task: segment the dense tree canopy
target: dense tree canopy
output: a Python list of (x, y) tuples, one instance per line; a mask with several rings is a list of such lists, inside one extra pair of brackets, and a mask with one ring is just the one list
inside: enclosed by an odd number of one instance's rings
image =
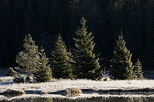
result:
[(69, 44), (68, 48), (69, 47), (73, 46), (73, 42), (72, 38), (76, 29), (79, 25), (79, 21), (82, 15), (88, 20), (88, 28), (93, 31), (97, 45), (96, 47), (97, 49), (96, 51), (102, 52), (103, 62), (105, 65), (109, 65), (109, 60), (112, 56), (112, 52), (117, 35), (119, 34), (122, 27), (125, 38), (127, 41), (128, 46), (134, 55), (133, 60), (139, 58), (146, 69), (154, 68), (154, 53), (154, 28), (154, 1), (152, 0), (0, 0), (0, 67), (9, 66), (15, 66), (15, 59), (18, 52), (22, 50), (22, 42), (25, 36), (29, 33), (32, 35), (37, 44), (37, 45), (41, 45), (45, 48), (45, 52), (47, 52), (47, 56), (50, 56), (50, 53), (53, 47), (54, 39), (55, 41), (57, 34), (61, 33), (63, 38), (66, 40), (66, 44)]

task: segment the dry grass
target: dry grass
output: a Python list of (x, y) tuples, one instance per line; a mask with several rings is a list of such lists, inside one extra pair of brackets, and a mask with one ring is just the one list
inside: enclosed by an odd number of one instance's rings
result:
[[(71, 88), (88, 89), (92, 89), (97, 90), (104, 89), (102, 90), (119, 89), (125, 90), (130, 89), (141, 89), (145, 88), (154, 89), (154, 80), (117, 80), (105, 81), (101, 81), (85, 80), (80, 79), (78, 80), (53, 80), (53, 82), (41, 83), (30, 83), (26, 84), (22, 83), (18, 84), (17, 83), (2, 85), (0, 85), (0, 91), (9, 89), (22, 90), (20, 89), (29, 90), (34, 90), (32, 91), (39, 90), (45, 92), (53, 92), (59, 90), (68, 89), (66, 88)], [(3, 77), (4, 78), (0, 78), (7, 81), (7, 80), (11, 81), (12, 78), (9, 79), (7, 76), (7, 78)]]

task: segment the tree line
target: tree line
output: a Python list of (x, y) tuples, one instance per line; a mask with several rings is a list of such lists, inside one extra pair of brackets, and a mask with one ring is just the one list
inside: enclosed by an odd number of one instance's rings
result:
[(83, 14), (88, 20), (88, 28), (92, 30), (95, 37), (95, 41), (97, 44), (97, 48), (96, 52), (102, 52), (101, 57), (103, 57), (104, 64), (108, 69), (110, 64), (109, 58), (110, 60), (113, 56), (112, 52), (114, 45), (115, 40), (116, 42), (117, 37), (121, 32), (121, 27), (123, 30), (123, 34), (128, 42), (127, 45), (130, 50), (134, 53), (133, 61), (140, 59), (145, 69), (153, 69), (154, 48), (153, 41), (154, 37), (153, 32), (154, 34), (153, 24), (154, 26), (154, 13), (153, 15), (154, 1), (152, 0), (44, 0), (46, 1), (40, 0), (0, 0), (0, 47), (0, 67), (16, 66), (15, 59), (16, 59), (16, 55), (22, 48), (24, 38), (27, 34), (31, 34), (38, 45), (42, 45), (43, 46), (47, 56), (51, 58), (51, 52), (53, 48), (54, 42), (59, 32), (65, 40), (65, 44), (69, 45), (68, 48), (74, 46), (73, 41), (74, 33), (76, 29), (79, 25), (79, 20)]
[[(99, 57), (95, 52), (95, 44), (93, 40), (94, 38), (91, 31), (90, 33), (87, 29), (86, 22), (86, 20), (83, 16), (80, 22), (80, 26), (76, 32), (76, 37), (72, 39), (75, 41), (75, 46), (72, 50), (68, 50), (68, 49), (61, 35), (58, 36), (54, 46), (54, 48), (51, 53), (51, 57), (49, 62), (49, 60), (46, 56), (43, 48), (36, 45), (35, 42), (30, 34), (25, 37), (23, 47), (24, 49), (17, 54), (16, 58), (16, 62), (19, 66), (15, 68), (15, 70), (19, 70), (25, 74), (29, 76), (33, 75), (34, 79), (38, 82), (44, 82), (51, 81), (52, 76), (53, 77), (58, 79), (62, 78), (63, 79), (86, 79), (99, 80), (102, 78), (103, 70), (103, 66), (99, 65), (101, 61)], [(111, 61), (111, 71), (110, 69), (111, 78), (124, 80), (126, 79), (130, 80), (131, 79), (143, 79), (143, 75), (141, 62), (139, 60), (133, 65), (131, 52), (126, 48), (126, 43), (124, 39), (122, 33), (117, 40), (114, 52), (114, 56), (112, 60)], [(10, 73), (15, 73), (15, 72), (12, 67), (9, 71), (10, 75), (14, 75)], [(14, 74), (15, 77), (18, 74)]]

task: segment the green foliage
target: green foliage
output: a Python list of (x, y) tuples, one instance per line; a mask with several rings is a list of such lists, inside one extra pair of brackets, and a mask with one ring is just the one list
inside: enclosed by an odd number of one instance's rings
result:
[(138, 60), (140, 59), (138, 59), (134, 66), (134, 79), (143, 79), (144, 77), (143, 78), (142, 66), (141, 62)]
[(70, 56), (70, 54), (67, 50), (66, 46), (63, 40), (60, 35), (59, 35), (55, 44), (55, 46), (54, 50), (53, 50), (51, 55), (52, 55), (51, 61), (53, 70), (53, 77), (58, 78), (65, 78), (63, 79), (71, 78), (73, 77), (72, 72), (72, 66), (71, 64), (72, 60)]
[(38, 82), (50, 82), (52, 77), (52, 74), (50, 66), (48, 59), (45, 54), (43, 49), (42, 48), (39, 52), (40, 59), (39, 60), (37, 65), (36, 70), (34, 74), (34, 79)]
[(15, 71), (14, 70), (14, 69), (10, 67), (8, 70), (7, 74), (5, 75), (8, 76), (13, 76), (13, 77), (17, 76), (17, 72)]
[(94, 79), (100, 79), (100, 77), (102, 73), (101, 68), (99, 62), (99, 58), (97, 58), (94, 52), (95, 42), (94, 44), (93, 38), (95, 37), (92, 37), (92, 33), (87, 31), (86, 22), (86, 20), (83, 16), (80, 23), (81, 25), (81, 27), (77, 30), (76, 35), (78, 37), (74, 38), (75, 44), (74, 56), (75, 58), (75, 63), (77, 78), (81, 78)]
[(70, 56), (70, 54), (67, 50), (66, 46), (61, 36), (59, 35), (56, 42), (55, 43), (55, 47), (51, 54), (52, 58), (51, 57), (51, 62), (53, 74), (53, 77), (58, 78), (65, 78), (63, 79), (71, 78), (73, 77), (72, 72), (73, 68), (72, 64), (71, 64), (73, 60), (72, 59)]
[(35, 68), (37, 64), (38, 58), (39, 60), (38, 53), (38, 47), (39, 46), (35, 45), (35, 40), (34, 42), (30, 34), (26, 36), (24, 40), (24, 44), (23, 46), (24, 50), (18, 53), (18, 55), (16, 57), (16, 63), (17, 63), (22, 67), (21, 70), (21, 71), (26, 72), (28, 72), (30, 76), (35, 70)]
[(120, 35), (118, 41), (117, 39), (116, 45), (114, 51), (114, 57), (111, 61), (111, 69), (112, 67), (111, 72), (112, 76), (116, 79), (123, 79), (121, 80), (128, 79), (133, 79), (133, 74), (132, 76), (133, 72), (133, 65), (131, 60), (132, 56), (132, 55), (128, 49), (126, 47), (126, 43), (123, 37), (123, 35)]

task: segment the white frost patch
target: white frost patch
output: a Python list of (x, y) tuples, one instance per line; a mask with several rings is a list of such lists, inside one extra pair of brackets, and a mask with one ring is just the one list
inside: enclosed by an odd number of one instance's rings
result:
[(80, 94), (80, 96), (72, 97), (68, 97), (60, 95), (52, 95), (48, 94), (44, 95), (36, 95), (30, 94), (32, 95), (26, 95), (18, 96), (10, 98), (8, 98), (4, 96), (0, 96), (0, 101), (5, 100), (10, 101), (15, 99), (19, 99), (17, 100), (24, 98), (24, 99), (29, 98), (51, 98), (66, 99), (81, 99), (92, 98), (97, 97), (95, 98), (100, 97), (105, 98), (116, 97), (131, 98), (131, 97), (136, 98), (143, 97), (141, 98), (145, 97), (144, 98), (150, 97), (154, 97), (154, 93), (153, 95), (130, 95), (132, 94), (128, 95), (116, 95), (102, 94), (104, 95), (96, 94)]
[[(17, 90), (40, 90), (44, 92), (53, 92), (58, 90), (62, 90), (68, 88), (72, 88), (89, 89), (93, 89), (97, 90), (101, 89), (105, 90), (114, 89), (136, 89), (149, 88), (154, 89), (154, 80), (117, 80), (105, 81), (101, 81), (85, 80), (80, 79), (78, 80), (53, 80), (53, 82), (41, 83), (24, 83), (16, 84), (18, 83), (6, 84), (0, 84), (0, 90), (14, 89)], [(6, 78), (4, 77), (0, 79), (2, 79), (8, 81), (9, 79), (9, 81), (13, 78), (6, 77)]]
[(13, 82), (13, 77), (0, 77), (0, 80), (1, 78), (3, 82)]

